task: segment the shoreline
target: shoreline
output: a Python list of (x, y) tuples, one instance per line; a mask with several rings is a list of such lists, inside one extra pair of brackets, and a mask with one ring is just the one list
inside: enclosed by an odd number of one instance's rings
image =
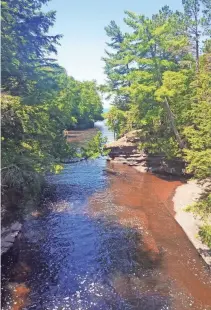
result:
[(202, 223), (199, 217), (195, 216), (193, 213), (184, 211), (187, 206), (192, 204), (192, 203), (196, 202), (203, 190), (203, 186), (199, 184), (196, 180), (189, 180), (188, 182), (177, 187), (174, 194), (172, 199), (174, 207), (175, 214), (174, 218), (184, 231), (188, 238), (196, 249), (207, 265), (211, 268), (211, 251), (209, 247), (201, 241), (198, 237), (199, 227)]
[[(206, 264), (211, 268), (211, 249), (207, 245), (203, 243), (198, 236), (199, 230), (199, 226), (202, 226), (203, 224), (199, 217), (192, 213), (184, 210), (186, 207), (196, 202), (204, 190), (204, 186), (197, 182), (197, 180), (189, 180), (185, 183), (178, 186), (172, 196), (171, 200), (173, 204), (173, 209), (176, 215), (172, 215), (176, 221), (180, 226), (189, 240), (195, 248)], [(146, 156), (137, 151), (136, 143), (132, 141), (134, 137), (131, 138), (131, 141), (122, 141), (124, 140), (128, 140), (127, 136), (117, 140), (118, 145), (114, 145), (108, 144), (106, 149), (111, 149), (111, 156), (107, 160), (114, 163), (121, 164), (125, 164), (133, 168), (140, 173), (151, 173), (159, 177), (159, 175), (171, 175), (180, 179), (188, 179), (181, 173), (172, 173), (172, 168), (166, 170), (166, 168), (170, 168), (165, 164), (163, 168), (160, 162), (156, 167), (151, 167), (150, 169), (146, 162)], [(108, 171), (111, 173), (113, 171)], [(131, 134), (135, 132), (131, 132)]]
[[(185, 208), (198, 200), (202, 192), (204, 191), (204, 187), (195, 180), (188, 180), (187, 182), (180, 185), (176, 188), (170, 199), (173, 204), (173, 209), (175, 214), (171, 214), (180, 226), (189, 240), (202, 258), (207, 265), (211, 270), (211, 249), (207, 245), (203, 243), (198, 236), (199, 231), (199, 227), (203, 224), (199, 217), (190, 212), (185, 211)], [(146, 167), (139, 166), (135, 166), (129, 165), (139, 173), (150, 173), (160, 178), (158, 173), (147, 172)], [(124, 164), (124, 162), (120, 161), (110, 160), (111, 163)], [(115, 171), (111, 169), (104, 169), (111, 174), (115, 174)]]

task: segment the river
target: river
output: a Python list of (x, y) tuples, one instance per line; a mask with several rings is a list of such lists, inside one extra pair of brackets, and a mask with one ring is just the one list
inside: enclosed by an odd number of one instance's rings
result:
[[(3, 290), (4, 296), (3, 310), (60, 310), (64, 309), (83, 310), (89, 309), (94, 310), (125, 309), (156, 310), (211, 309), (211, 283), (208, 269), (193, 247), (180, 227), (174, 219), (174, 213), (171, 199), (175, 189), (182, 182), (175, 180), (168, 180), (149, 174), (142, 174), (129, 167), (119, 164), (106, 163), (106, 157), (94, 160), (82, 161), (77, 163), (67, 164), (61, 174), (48, 176), (49, 183), (55, 185), (55, 191), (53, 197), (46, 199), (40, 207), (27, 216), (24, 222), (21, 236), (18, 242), (18, 255), (13, 264), (6, 263), (9, 267), (8, 272), (3, 272), (4, 282)], [(102, 121), (96, 124), (110, 141), (114, 136), (106, 127)], [(106, 167), (116, 170), (116, 175), (109, 174), (105, 171)]]

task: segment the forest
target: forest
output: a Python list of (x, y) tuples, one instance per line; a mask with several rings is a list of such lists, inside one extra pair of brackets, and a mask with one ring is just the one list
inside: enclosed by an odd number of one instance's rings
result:
[[(185, 161), (187, 173), (196, 178), (203, 180), (211, 176), (211, 38), (211, 0), (182, 0), (184, 11), (172, 11), (168, 6), (164, 6), (158, 13), (150, 17), (126, 11), (124, 21), (129, 32), (123, 32), (116, 22), (112, 20), (105, 30), (108, 38), (106, 55), (103, 59), (105, 64), (105, 73), (107, 77), (107, 83), (102, 87), (112, 102), (112, 107), (106, 116), (110, 127), (120, 136), (126, 132), (135, 129), (141, 129), (142, 142), (139, 148), (147, 150), (151, 154), (163, 153), (167, 158), (181, 158)], [(205, 242), (211, 246), (211, 227), (209, 219), (211, 214), (211, 191), (207, 190), (200, 201), (189, 209), (199, 214), (204, 220), (204, 225), (201, 229), (200, 233)]]
[(88, 128), (93, 126), (95, 120), (100, 119), (103, 109), (98, 87), (95, 81), (77, 81), (66, 72), (56, 61), (57, 48), (61, 35), (50, 35), (49, 32), (55, 21), (56, 12), (52, 11), (44, 13), (43, 7), (49, 0), (7, 0), (1, 2), (2, 16), (2, 95), (1, 120), (2, 130), (1, 142), (2, 150), (2, 199), (3, 205), (17, 205), (25, 196), (36, 197), (41, 191), (45, 172), (59, 172), (62, 168), (61, 159), (71, 155), (73, 151), (63, 135), (64, 129), (83, 128)]

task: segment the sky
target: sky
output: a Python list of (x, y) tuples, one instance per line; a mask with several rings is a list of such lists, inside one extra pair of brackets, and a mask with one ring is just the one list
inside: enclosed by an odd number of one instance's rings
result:
[[(149, 16), (157, 12), (163, 5), (169, 5), (172, 10), (182, 9), (181, 0), (51, 0), (48, 4), (47, 10), (57, 10), (56, 21), (51, 31), (54, 34), (62, 34), (61, 44), (58, 48), (58, 54), (57, 56), (59, 64), (67, 70), (68, 74), (79, 80), (96, 80), (100, 85), (104, 82), (106, 78), (103, 71), (104, 62), (100, 59), (103, 57), (107, 39), (104, 28), (113, 20), (124, 30), (125, 26), (123, 21), (125, 9), (131, 11)], [(105, 107), (109, 107), (109, 102), (104, 102)]]

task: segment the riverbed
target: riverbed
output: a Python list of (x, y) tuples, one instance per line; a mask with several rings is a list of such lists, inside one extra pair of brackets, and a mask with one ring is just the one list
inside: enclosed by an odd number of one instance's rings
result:
[[(59, 310), (63, 309), (84, 310), (88, 309), (93, 310), (128, 309), (155, 310), (211, 309), (211, 280), (209, 270), (174, 218), (172, 199), (175, 190), (182, 182), (178, 180), (161, 178), (147, 173), (139, 173), (132, 168), (119, 164), (107, 163), (106, 157), (71, 164), (67, 164), (61, 174), (48, 177), (48, 183), (55, 185), (54, 196), (45, 200), (42, 206), (32, 212), (24, 221), (22, 233), (18, 242), (18, 254), (4, 275), (4, 297), (3, 310), (18, 310), (23, 309), (32, 310)], [(110, 142), (113, 138), (113, 133), (109, 132), (104, 123), (100, 121), (97, 125)], [(113, 174), (108, 173), (106, 169), (117, 172)]]

